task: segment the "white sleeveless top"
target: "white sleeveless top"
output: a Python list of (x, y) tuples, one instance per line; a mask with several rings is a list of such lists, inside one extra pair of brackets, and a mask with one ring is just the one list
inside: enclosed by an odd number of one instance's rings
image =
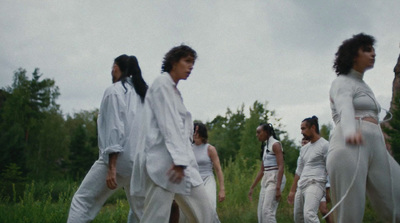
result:
[(199, 145), (197, 145), (193, 143), (192, 146), (193, 150), (199, 169), (200, 174), (203, 179), (208, 176), (213, 175), (213, 164), (208, 154), (208, 150), (209, 144), (207, 143)]
[[(271, 136), (266, 142), (266, 144), (264, 148), (263, 157), (263, 163), (264, 167), (271, 166), (277, 166), (277, 162), (275, 154), (272, 148), (273, 146), (273, 144), (278, 143), (280, 144), (280, 142)], [(282, 150), (283, 152), (283, 148), (281, 146)]]

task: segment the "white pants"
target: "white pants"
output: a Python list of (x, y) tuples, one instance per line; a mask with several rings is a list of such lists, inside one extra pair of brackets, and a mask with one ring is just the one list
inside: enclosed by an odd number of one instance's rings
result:
[(203, 184), (200, 185), (191, 189), (191, 195), (186, 195), (176, 194), (166, 190), (156, 185), (147, 175), (146, 190), (146, 194), (144, 204), (144, 209), (142, 218), (140, 222), (145, 223), (168, 223), (171, 210), (171, 206), (174, 199), (178, 204), (180, 209), (185, 215), (190, 223), (212, 223), (216, 221), (216, 213), (212, 207), (211, 209), (210, 203)]
[(302, 222), (311, 223), (315, 223), (320, 222), (318, 216), (318, 211), (321, 200), (324, 196), (325, 184), (317, 182), (311, 182), (303, 188), (298, 188), (295, 195), (294, 208), (294, 219), (296, 223), (304, 223)]
[(126, 195), (131, 208), (128, 217), (128, 222), (132, 223), (139, 222), (141, 214), (144, 198), (135, 198), (135, 202), (136, 208), (132, 206), (134, 197), (130, 195), (129, 189), (130, 187), (130, 176), (124, 177), (117, 174), (117, 180), (118, 188), (114, 190), (109, 189), (106, 183), (106, 179), (108, 171), (108, 165), (99, 159), (93, 165), (85, 177), (72, 199), (67, 223), (74, 223), (89, 222), (94, 219), (108, 198), (118, 189), (124, 187)]
[[(257, 210), (258, 218), (258, 223), (276, 223), (276, 211), (280, 202), (276, 200), (276, 187), (278, 170), (271, 170), (269, 171), (264, 171), (264, 175), (261, 182), (261, 187), (258, 206), (258, 212)], [(285, 187), (286, 179), (284, 174), (282, 178), (281, 189), (281, 193)]]
[[(211, 176), (208, 176), (203, 179), (204, 183), (203, 184), (208, 197), (210, 202), (211, 208), (213, 208), (215, 211), (216, 213), (217, 203), (217, 198), (216, 193), (217, 195), (216, 188), (216, 183), (214, 175), (209, 175)], [(187, 218), (182, 211), (183, 210), (180, 210), (179, 221), (179, 223), (185, 223), (189, 222)], [(219, 222), (219, 220), (218, 220), (214, 222)]]
[[(387, 151), (380, 126), (366, 121), (357, 124), (362, 133), (364, 143), (360, 146), (356, 146), (345, 144), (340, 124), (336, 126), (330, 140), (330, 146), (327, 159), (327, 167), (331, 182), (331, 195), (334, 206), (344, 195), (349, 187), (350, 190), (347, 196), (334, 212), (335, 222), (344, 223), (359, 223), (363, 220), (365, 205), (365, 194), (367, 193), (372, 205), (377, 211), (386, 221), (393, 222), (393, 217), (396, 222), (400, 222), (400, 167)], [(356, 177), (353, 185), (350, 184), (355, 175)], [(355, 173), (358, 164), (358, 169)]]

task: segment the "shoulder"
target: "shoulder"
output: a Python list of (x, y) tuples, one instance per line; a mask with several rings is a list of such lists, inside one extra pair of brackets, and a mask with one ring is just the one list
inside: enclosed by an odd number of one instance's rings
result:
[(213, 146), (209, 144), (207, 144), (207, 148), (208, 152), (212, 152), (216, 151), (216, 148)]
[(164, 85), (166, 85), (170, 82), (170, 78), (168, 73), (164, 73), (160, 75), (153, 81), (152, 87), (156, 87)]

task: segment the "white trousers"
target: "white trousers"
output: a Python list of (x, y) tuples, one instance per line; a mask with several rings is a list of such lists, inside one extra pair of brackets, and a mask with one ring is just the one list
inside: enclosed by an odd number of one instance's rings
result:
[(321, 200), (324, 197), (325, 183), (311, 182), (303, 188), (298, 188), (295, 195), (294, 208), (294, 221), (297, 223), (319, 223), (318, 212), (319, 207)]
[(147, 176), (146, 187), (146, 194), (144, 204), (143, 216), (140, 222), (145, 223), (168, 223), (171, 210), (171, 206), (174, 199), (178, 204), (180, 208), (190, 223), (212, 223), (216, 221), (216, 212), (211, 206), (203, 184), (192, 188), (190, 195), (184, 195), (172, 193), (157, 185)]
[[(117, 174), (117, 180), (118, 188), (114, 190), (109, 189), (106, 183), (106, 179), (108, 171), (108, 165), (99, 159), (93, 165), (85, 177), (72, 199), (67, 223), (83, 223), (92, 221), (96, 216), (108, 198), (118, 189), (124, 187), (126, 195), (131, 208), (129, 213), (128, 220), (129, 223), (135, 223), (140, 221), (141, 214), (144, 198), (135, 198), (135, 202), (133, 202), (133, 196), (131, 196), (129, 191), (130, 185), (130, 176), (124, 177)], [(136, 207), (132, 206), (136, 204)]]
[[(357, 122), (358, 127), (361, 131), (364, 141), (361, 146), (356, 146), (345, 144), (345, 140), (342, 133), (340, 124), (336, 126), (330, 140), (330, 146), (327, 159), (327, 167), (331, 183), (331, 195), (334, 206), (344, 195), (350, 187), (349, 193), (335, 211), (334, 214), (335, 222), (342, 223), (361, 223), (363, 219), (365, 206), (365, 194), (367, 193), (372, 205), (385, 220), (389, 222), (400, 222), (400, 166), (391, 156), (387, 151), (380, 126), (366, 121)], [(353, 186), (351, 183), (354, 176), (356, 176)]]
[(217, 192), (216, 188), (217, 188), (215, 179), (214, 175), (211, 175), (204, 178), (204, 187), (207, 195), (211, 204), (211, 207), (216, 210), (217, 206)]
[[(214, 175), (211, 175), (204, 178), (203, 181), (204, 188), (205, 190), (211, 206), (215, 211), (216, 213), (217, 204), (217, 200), (216, 183)], [(179, 223), (185, 223), (189, 222), (187, 218), (184, 214), (180, 208)], [(219, 220), (218, 220), (214, 222), (219, 222)]]
[[(264, 175), (261, 182), (261, 187), (259, 199), (257, 212), (258, 216), (258, 223), (276, 223), (276, 213), (279, 203), (276, 199), (276, 190), (277, 176), (278, 170), (271, 170), (269, 171), (264, 171)], [(283, 175), (281, 186), (281, 193), (285, 186), (286, 180), (285, 175)]]

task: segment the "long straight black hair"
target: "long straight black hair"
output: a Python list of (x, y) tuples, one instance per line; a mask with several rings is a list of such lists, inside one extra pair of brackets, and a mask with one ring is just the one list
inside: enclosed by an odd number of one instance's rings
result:
[(140, 96), (142, 102), (143, 104), (144, 100), (148, 87), (142, 76), (141, 70), (139, 66), (137, 58), (134, 56), (127, 56), (126, 53), (115, 58), (114, 63), (120, 68), (121, 72), (121, 76), (120, 80), (121, 82), (126, 91), (126, 89), (125, 85), (127, 81), (127, 78), (131, 78), (132, 83), (136, 93)]

